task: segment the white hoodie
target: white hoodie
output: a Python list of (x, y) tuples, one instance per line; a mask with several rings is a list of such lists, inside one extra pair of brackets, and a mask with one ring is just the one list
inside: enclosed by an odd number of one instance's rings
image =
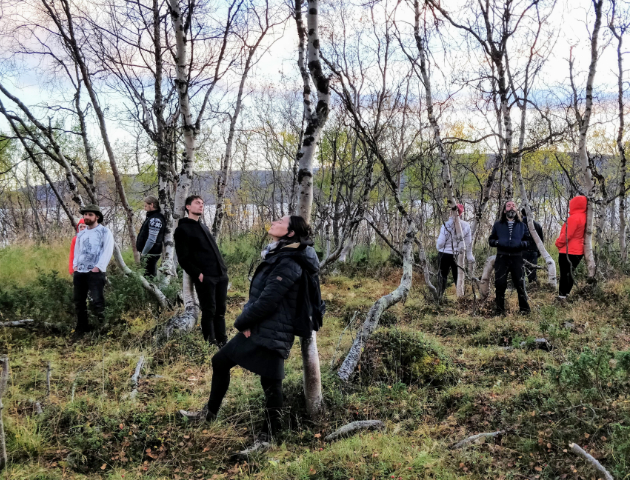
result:
[[(455, 229), (454, 220), (451, 216), (446, 223), (442, 224), (436, 244), (438, 252), (450, 254), (458, 253), (458, 245), (456, 245), (456, 234)], [(471, 245), (471, 228), (469, 223), (460, 219), (460, 222), (464, 239), (466, 246)]]
[(87, 228), (78, 233), (75, 247), (73, 265), (74, 271), (83, 273), (91, 271), (96, 266), (101, 272), (105, 272), (113, 253), (114, 243), (113, 235), (109, 229), (99, 224), (98, 226), (92, 229)]

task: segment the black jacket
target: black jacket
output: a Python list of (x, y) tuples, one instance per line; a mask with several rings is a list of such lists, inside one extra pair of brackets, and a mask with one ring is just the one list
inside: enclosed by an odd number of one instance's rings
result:
[[(527, 221), (527, 217), (523, 217), (523, 221), (528, 231), (528, 239), (530, 243), (526, 251), (538, 252), (538, 249), (530, 234)], [(534, 228), (542, 242), (544, 242), (544, 238), (542, 226), (534, 220)]]
[(530, 243), (528, 231), (525, 224), (521, 221), (515, 220), (511, 236), (507, 221), (497, 221), (494, 225), (489, 240), (489, 246), (497, 248), (497, 254), (500, 255), (520, 256), (524, 250), (528, 248)]
[(197, 279), (201, 273), (210, 280), (217, 280), (227, 278), (227, 268), (216, 243), (207, 226), (200, 222), (186, 217), (179, 220), (178, 226), (174, 233), (175, 247), (179, 263), (186, 273), (193, 279)]
[(149, 237), (150, 230), (158, 230), (159, 232), (156, 240), (153, 246), (148, 253), (154, 255), (158, 255), (162, 253), (162, 247), (164, 239), (164, 235), (166, 224), (165, 218), (159, 211), (156, 210), (147, 212), (145, 221), (144, 221), (137, 237), (136, 246), (137, 250), (142, 253), (142, 252)]
[(294, 320), (297, 316), (299, 299), (300, 281), (304, 267), (315, 273), (319, 271), (319, 262), (314, 248), (298, 243), (294, 243), (268, 253), (264, 261), (258, 266), (251, 283), (248, 302), (234, 324), (239, 331), (250, 329), (252, 334), (250, 338), (255, 344), (277, 352), (286, 360), (294, 341)]

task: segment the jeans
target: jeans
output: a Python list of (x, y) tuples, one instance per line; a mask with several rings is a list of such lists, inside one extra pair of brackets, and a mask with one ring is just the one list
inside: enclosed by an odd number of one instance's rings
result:
[[(212, 379), (210, 396), (208, 402), (208, 410), (214, 414), (217, 413), (230, 384), (230, 370), (236, 365), (221, 349), (212, 359), (213, 374)], [(277, 434), (281, 429), (281, 413), (283, 405), (282, 383), (282, 379), (273, 379), (265, 377), (260, 378), (265, 397), (265, 405), (266, 409), (264, 431), (272, 435)]]
[[(534, 265), (538, 264), (539, 255), (539, 251), (524, 251), (523, 254), (523, 259)], [(525, 271), (527, 272), (528, 282), (533, 283), (537, 281), (537, 269), (525, 266)]]
[(199, 300), (202, 314), (201, 319), (202, 332), (204, 339), (212, 343), (224, 344), (227, 340), (225, 321), (225, 316), (227, 304), (227, 297), (228, 281), (227, 279), (214, 282), (208, 278), (204, 278), (202, 283), (196, 278), (194, 284)]
[(73, 276), (74, 296), (74, 301), (77, 317), (76, 332), (81, 333), (91, 330), (88, 319), (87, 300), (88, 292), (91, 299), (91, 305), (95, 312), (100, 322), (104, 322), (104, 288), (106, 280), (106, 276), (105, 272), (74, 272)]
[(559, 284), (559, 296), (567, 296), (573, 287), (574, 283), (574, 271), (577, 267), (582, 259), (584, 255), (575, 255), (563, 253), (559, 253), (559, 258), (560, 279)]
[(529, 312), (530, 309), (524, 283), (524, 278), (523, 259), (521, 255), (507, 255), (497, 254), (494, 267), (495, 271), (496, 305), (497, 311), (501, 313), (505, 312), (505, 293), (508, 283), (507, 278), (510, 273), (515, 286), (518, 294), (519, 308), (521, 312)]
[(438, 253), (439, 269), (438, 285), (440, 297), (446, 289), (449, 270), (452, 272), (453, 278), (454, 283), (457, 284), (458, 274), (458, 267), (456, 262), (456, 258), (454, 254), (440, 252)]

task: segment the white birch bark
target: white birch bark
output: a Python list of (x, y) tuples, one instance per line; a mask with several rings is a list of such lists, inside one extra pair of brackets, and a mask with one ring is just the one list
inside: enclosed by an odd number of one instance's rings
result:
[(573, 84), (572, 65), (573, 60), (570, 61), (571, 75), (571, 81), (574, 93), (574, 108), (579, 127), (578, 155), (580, 166), (583, 186), (588, 200), (587, 207), (586, 228), (584, 240), (584, 256), (590, 281), (594, 281), (596, 273), (596, 264), (593, 249), (593, 237), (594, 215), (596, 196), (596, 187), (590, 165), (587, 150), (587, 137), (592, 112), (593, 98), (593, 87), (598, 59), (598, 36), (601, 25), (603, 0), (594, 0), (593, 3), (595, 16), (595, 20), (591, 36), (591, 56), (586, 86), (584, 114), (580, 114), (578, 107), (577, 92)]
[[(319, 24), (318, 20), (319, 10), (319, 0), (308, 0), (307, 31), (305, 31), (302, 19), (302, 0), (296, 0), (295, 7), (295, 16), (300, 44), (298, 50), (298, 65), (304, 82), (303, 98), (306, 126), (299, 155), (298, 183), (299, 187), (297, 212), (310, 224), (313, 198), (313, 164), (319, 139), (325, 123), (328, 117), (330, 96), (329, 80), (323, 73), (320, 58)], [(307, 411), (314, 416), (322, 412), (323, 402), (321, 383), (320, 362), (317, 348), (315, 331), (311, 338), (302, 340), (302, 356), (304, 372), (304, 381), (305, 395), (307, 402)], [(311, 92), (309, 79), (304, 61), (304, 44), (305, 34), (307, 39), (307, 48), (308, 68), (313, 82), (316, 87), (318, 103), (314, 111), (311, 106)]]
[(383, 312), (393, 305), (406, 299), (412, 286), (413, 260), (413, 246), (416, 233), (416, 227), (414, 223), (408, 220), (408, 228), (402, 248), (403, 260), (403, 272), (399, 286), (391, 293), (382, 297), (373, 304), (369, 311), (361, 329), (358, 333), (343, 363), (338, 371), (338, 376), (346, 383), (354, 371), (360, 359), (364, 347), (371, 335), (377, 327), (381, 316)]
[[(434, 113), (430, 75), (426, 58), (427, 54), (424, 40), (420, 31), (420, 9), (419, 0), (414, 0), (414, 34), (420, 57), (420, 69), (425, 90), (425, 99), (428, 119), (433, 130), (434, 138), (442, 167), (441, 172), (443, 186), (445, 190), (450, 214), (454, 221), (457, 262), (459, 268), (456, 289), (457, 298), (465, 296), (465, 258), (467, 250), (461, 225), (457, 204), (454, 195), (448, 155), (442, 141), (439, 125)], [(470, 249), (468, 261), (474, 264), (474, 258)]]

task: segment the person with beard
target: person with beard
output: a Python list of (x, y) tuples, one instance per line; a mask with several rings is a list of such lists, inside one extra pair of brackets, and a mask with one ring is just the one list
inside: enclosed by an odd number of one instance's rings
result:
[(230, 369), (237, 365), (259, 375), (266, 399), (266, 421), (258, 441), (266, 441), (281, 429), (280, 413), (283, 405), (282, 380), (285, 376), (284, 363), (292, 347), (301, 305), (300, 285), (303, 272), (312, 275), (319, 275), (319, 262), (310, 237), (310, 228), (301, 216), (286, 216), (271, 223), (268, 233), (272, 241), (261, 253), (263, 260), (256, 270), (251, 282), (249, 299), (235, 322), (235, 328), (240, 332), (225, 345), (212, 359), (213, 374), (209, 402), (200, 412), (179, 411), (182, 416), (192, 421), (214, 420), (230, 383)]
[(77, 324), (75, 330), (75, 335), (80, 336), (93, 329), (89, 324), (87, 306), (87, 297), (89, 292), (91, 303), (101, 324), (104, 322), (104, 288), (106, 281), (106, 270), (113, 253), (114, 245), (114, 239), (110, 230), (102, 225), (103, 215), (98, 205), (91, 204), (84, 207), (79, 211), (83, 214), (83, 220), (87, 228), (77, 234), (73, 262), (73, 271), (74, 301), (77, 317)]
[(144, 209), (147, 213), (136, 242), (136, 247), (146, 261), (145, 268), (145, 276), (157, 277), (157, 264), (161, 255), (166, 223), (164, 216), (161, 213), (158, 199), (153, 196), (147, 196), (144, 200)]
[(527, 314), (531, 312), (525, 288), (524, 279), (523, 251), (527, 249), (530, 243), (528, 231), (519, 214), (515, 202), (509, 200), (505, 205), (499, 221), (495, 222), (489, 240), (489, 246), (498, 248), (494, 267), (495, 271), (496, 305), (497, 314), (505, 315), (505, 292), (507, 288), (507, 278), (510, 273), (518, 294), (520, 313)]
[[(523, 259), (527, 261), (533, 265), (537, 265), (540, 255), (538, 249), (529, 231), (528, 221), (524, 207), (521, 211), (523, 222), (528, 231), (528, 236), (531, 240), (527, 249), (523, 253)], [(528, 282), (530, 285), (537, 282), (537, 268), (530, 268), (526, 267)], [(542, 242), (544, 242), (544, 238), (542, 226), (535, 220), (533, 222), (535, 230)]]
[(175, 247), (179, 263), (194, 283), (201, 309), (201, 326), (204, 339), (221, 347), (226, 343), (227, 339), (225, 323), (225, 316), (227, 305), (227, 299), (228, 281), (227, 268), (216, 243), (207, 226), (200, 221), (204, 208), (203, 199), (198, 195), (191, 195), (185, 201), (185, 206), (188, 216), (179, 220), (178, 226), (174, 233)]

